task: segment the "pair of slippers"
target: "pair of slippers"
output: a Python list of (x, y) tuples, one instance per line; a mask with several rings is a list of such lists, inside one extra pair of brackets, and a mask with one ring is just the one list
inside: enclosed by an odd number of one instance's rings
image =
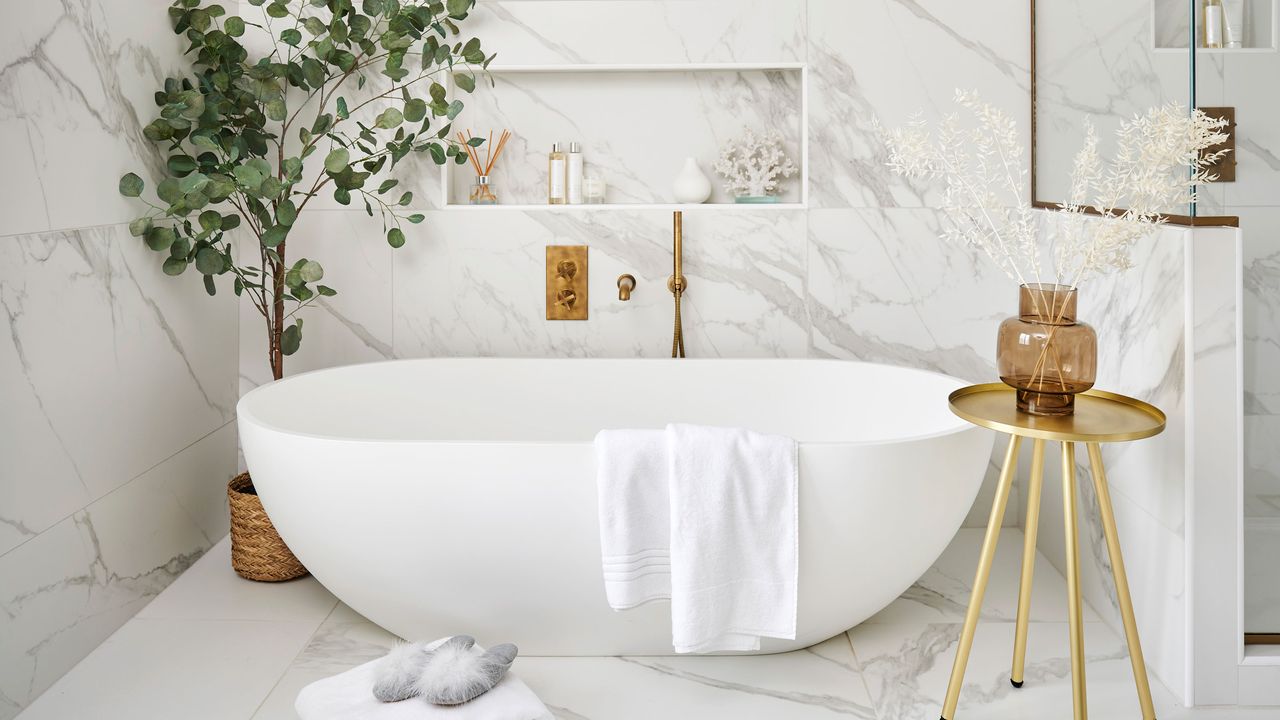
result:
[(506, 674), (518, 653), (517, 646), (508, 643), (494, 646), (483, 652), (476, 648), (474, 637), (458, 635), (441, 642), (400, 644), (391, 650), (378, 665), (373, 688), (373, 696), (381, 702), (397, 702), (416, 697), (437, 705), (459, 705), (480, 696), (498, 684)]

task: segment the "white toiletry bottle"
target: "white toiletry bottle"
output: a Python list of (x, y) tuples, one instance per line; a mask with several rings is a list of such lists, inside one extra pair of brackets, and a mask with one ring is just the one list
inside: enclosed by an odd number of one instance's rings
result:
[(566, 204), (566, 155), (561, 149), (560, 143), (556, 142), (553, 146), (548, 159), (548, 203), (553, 205)]
[(1220, 0), (1205, 0), (1204, 11), (1204, 20), (1205, 48), (1223, 48), (1223, 7)]
[(584, 203), (583, 194), (583, 157), (580, 144), (576, 142), (571, 142), (568, 156), (567, 177), (567, 195), (569, 204), (580, 204)]

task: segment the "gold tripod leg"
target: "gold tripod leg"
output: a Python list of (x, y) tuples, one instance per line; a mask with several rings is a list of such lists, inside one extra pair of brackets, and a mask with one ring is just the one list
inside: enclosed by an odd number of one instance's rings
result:
[(1015, 636), (1015, 644), (1011, 676), (1012, 686), (1020, 688), (1023, 684), (1027, 637), (1037, 540), (1038, 525), (1043, 475), (1044, 440), (1036, 439), (1033, 445), (1030, 479), (1027, 488), (1028, 492), (1025, 525), (1025, 534)]
[(998, 484), (984, 540), (963, 628), (951, 674), (942, 713), (941, 720), (953, 720), (958, 701), (968, 657), (972, 644), (991, 567), (996, 550), (1000, 528), (1004, 515), (1013, 479), (1016, 474), (1018, 451), (1022, 437), (1014, 435), (1010, 439)]
[(1125, 570), (1110, 496), (1099, 445), (1095, 443), (1088, 443), (1087, 447), (1091, 465), (1095, 490), (1097, 497), (1118, 598), (1135, 681), (1144, 720), (1154, 720), (1155, 714), (1146, 670)]
[(1075, 720), (1085, 720), (1087, 716), (1084, 646), (1077, 538), (1076, 488), (1074, 443), (1062, 442), (1062, 477), (1066, 558), (1070, 646), (1074, 716)]

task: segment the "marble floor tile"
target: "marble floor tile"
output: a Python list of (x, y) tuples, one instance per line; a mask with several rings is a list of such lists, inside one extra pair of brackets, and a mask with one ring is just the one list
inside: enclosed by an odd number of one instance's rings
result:
[[(1023, 688), (1015, 689), (1009, 681), (1014, 632), (1014, 623), (981, 623), (975, 637), (956, 714), (958, 719), (1019, 720), (1036, 717), (1068, 717), (1072, 699), (1067, 623), (1031, 623)], [(959, 623), (932, 623), (924, 624), (865, 624), (848, 632), (862, 674), (881, 720), (939, 717), (961, 628)], [(1122, 639), (1100, 622), (1087, 622), (1085, 628), (1086, 682), (1089, 716), (1095, 720), (1127, 720), (1141, 716), (1129, 660)], [(1220, 714), (1211, 709), (1185, 709), (1157, 679), (1151, 678), (1156, 713), (1160, 720), (1222, 718), (1257, 720), (1276, 717), (1276, 708), (1234, 708)]]
[(93, 718), (97, 720), (136, 720), (178, 718), (185, 720), (230, 720), (250, 717), (317, 627), (318, 623), (134, 618), (21, 713), (22, 720), (66, 720), (70, 718)]
[(294, 702), (299, 692), (308, 684), (337, 674), (384, 655), (399, 638), (369, 621), (344, 604), (338, 603), (307, 643), (253, 715), (251, 720), (295, 720)]
[[(805, 650), (769, 656), (709, 657), (519, 657), (513, 669), (561, 720), (807, 719), (846, 717), (867, 720), (900, 720), (938, 717), (982, 532), (964, 529), (936, 564), (908, 593), (866, 624)], [(293, 703), (302, 687), (383, 655), (398, 639), (332, 597), (312, 579), (274, 585), (247, 583), (228, 570), (225, 540), (20, 716), (21, 720), (74, 717), (148, 719), (295, 720)], [(1071, 696), (1063, 578), (1041, 557), (1030, 637), (1025, 687), (1015, 691), (1009, 683), (1020, 531), (1004, 530), (983, 623), (979, 626), (958, 716), (978, 720), (1013, 720), (1068, 712)], [(1086, 624), (1090, 714), (1102, 720), (1136, 718), (1138, 708), (1125, 648), (1120, 638), (1100, 621)], [(1162, 685), (1152, 683), (1161, 720), (1258, 720), (1275, 717), (1275, 709), (1184, 710)]]
[[(963, 528), (930, 569), (898, 599), (865, 622), (869, 624), (910, 624), (918, 626), (933, 623), (963, 622), (986, 529)], [(1016, 614), (1024, 533), (1017, 528), (1004, 528), (1000, 534), (994, 563), (984, 599), (982, 621), (1016, 621)], [(1031, 608), (1031, 621), (1064, 621), (1067, 617), (1067, 594), (1065, 580), (1042, 554), (1037, 553)], [(1085, 606), (1086, 621), (1100, 620), (1094, 611)]]
[(232, 570), (230, 562), (230, 536), (223, 538), (164, 592), (139, 612), (137, 617), (146, 619), (201, 620), (292, 621), (319, 625), (337, 605), (337, 600), (312, 576), (281, 583), (260, 583), (241, 578)]
[(532, 688), (557, 717), (565, 720), (596, 719), (640, 720), (651, 718), (782, 718), (795, 719), (842, 717), (876, 719), (866, 687), (853, 667), (853, 657), (846, 639), (841, 636), (802, 651), (776, 655), (729, 657), (520, 658), (513, 670)]

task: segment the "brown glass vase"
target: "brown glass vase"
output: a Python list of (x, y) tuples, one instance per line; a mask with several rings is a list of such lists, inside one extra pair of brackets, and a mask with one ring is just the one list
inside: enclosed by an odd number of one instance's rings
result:
[(1077, 290), (1065, 285), (1033, 283), (1019, 286), (1019, 316), (1008, 318), (1000, 324), (997, 341), (997, 368), (1001, 380), (1016, 389), (1017, 409), (1028, 414), (1054, 416), (1071, 414), (1074, 409), (1074, 395), (1092, 387), (1095, 381), (1097, 364), (1097, 335), (1092, 327), (1077, 320)]

